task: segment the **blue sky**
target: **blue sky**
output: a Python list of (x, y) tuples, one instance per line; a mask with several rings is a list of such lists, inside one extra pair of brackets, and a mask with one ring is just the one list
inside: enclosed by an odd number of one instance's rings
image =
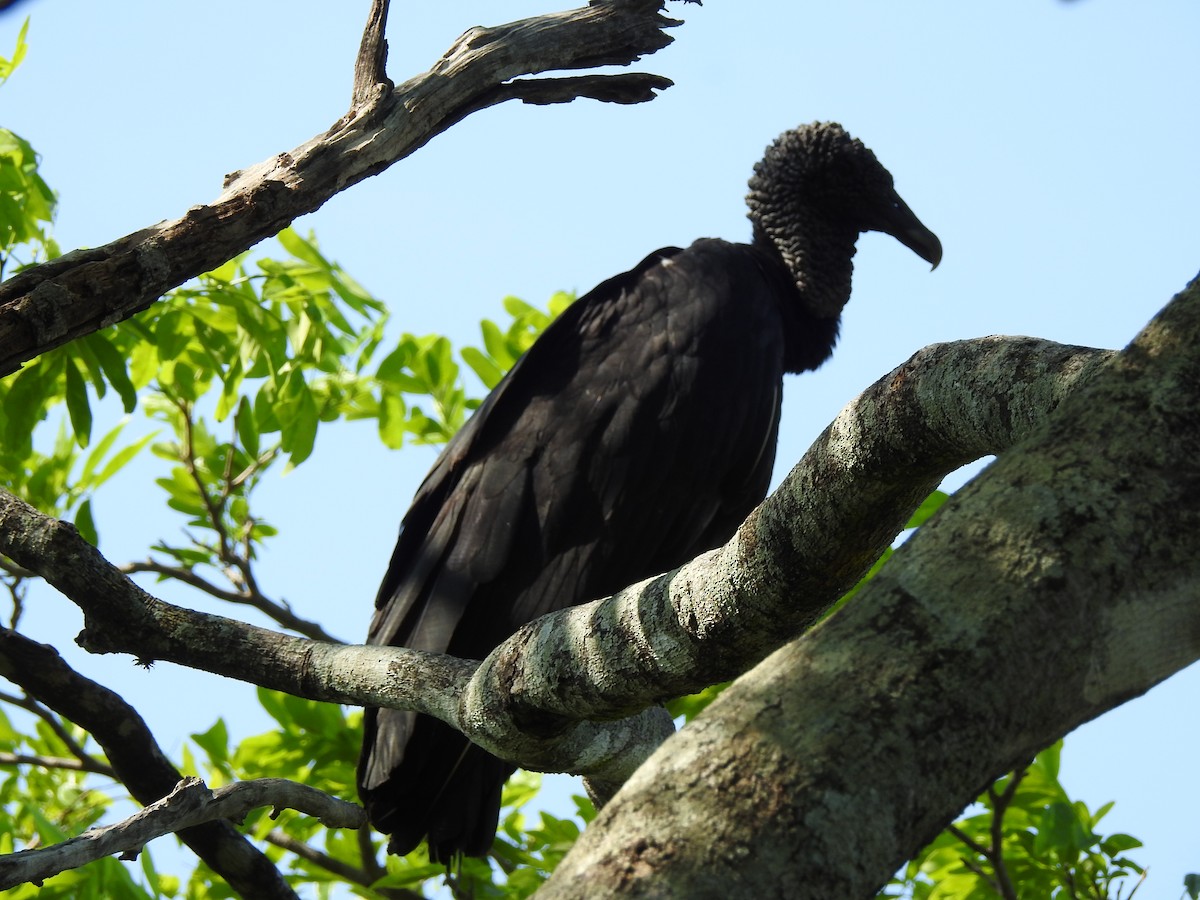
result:
[[(1200, 8), (1193, 0), (844, 0), (838, 3), (709, 1), (704, 7), (671, 3), (676, 44), (639, 65), (677, 82), (654, 102), (634, 108), (581, 102), (546, 108), (506, 105), (475, 115), (397, 166), (335, 198), (296, 225), (315, 231), (324, 250), (392, 308), (397, 328), (470, 339), (507, 293), (541, 304), (556, 289), (584, 291), (658, 247), (706, 236), (745, 239), (744, 184), (767, 142), (799, 122), (835, 118), (877, 152), (911, 207), (943, 240), (946, 259), (936, 272), (889, 238), (872, 234), (860, 240), (853, 296), (833, 360), (787, 385), (779, 478), (848, 399), (925, 344), (1001, 332), (1095, 346), (1122, 347), (1200, 268), (1195, 209), (1199, 208), (1200, 81), (1194, 67)], [(0, 94), (0, 123), (30, 140), (43, 156), (43, 174), (62, 197), (56, 233), (64, 248), (95, 246), (216, 197), (224, 174), (294, 147), (338, 119), (348, 100), (353, 59), (367, 5), (302, 0), (189, 4), (28, 0), (20, 11), (32, 16), (29, 59)], [(409, 498), (434, 456), (429, 449), (383, 452), (366, 427), (320, 438), (313, 462), (265, 488), (265, 515), (284, 530), (262, 565), (262, 582), (347, 640), (364, 635), (373, 595)], [(1063, 780), (1090, 807), (1118, 801), (1105, 824), (1147, 842), (1135, 856), (1153, 870), (1139, 898), (1178, 898), (1183, 873), (1200, 870), (1195, 702), (1200, 675), (1195, 666), (1139, 700), (1078, 730), (1066, 743)], [(130, 694), (169, 750), (222, 714), (243, 735), (266, 727), (245, 708), (248, 690), (164, 665), (144, 673), (120, 658), (90, 659), (74, 652), (75, 665)], [(465, 28), (557, 9), (546, 0), (394, 5), (389, 72), (397, 82), (427, 68)], [(136, 473), (96, 502), (105, 551), (116, 561), (138, 557), (153, 540), (180, 527)], [(63, 643), (61, 623), (80, 621), (72, 605), (46, 594), (31, 621), (39, 637)], [(0, 16), (0, 49), (11, 50), (20, 17)]]

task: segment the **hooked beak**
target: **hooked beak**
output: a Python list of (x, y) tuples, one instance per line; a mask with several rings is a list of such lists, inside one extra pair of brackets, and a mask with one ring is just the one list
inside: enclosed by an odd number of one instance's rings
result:
[(879, 222), (871, 225), (869, 229), (879, 231), (891, 235), (923, 259), (932, 264), (932, 269), (936, 269), (942, 258), (942, 244), (934, 233), (924, 226), (900, 196), (894, 191), (883, 209)]

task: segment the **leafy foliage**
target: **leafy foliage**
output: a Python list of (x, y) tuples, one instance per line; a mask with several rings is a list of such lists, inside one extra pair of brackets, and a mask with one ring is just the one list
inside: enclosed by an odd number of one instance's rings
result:
[(506, 330), (487, 318), (480, 323), (484, 347), (463, 347), (462, 357), (489, 390), (493, 388), (541, 333), (575, 298), (572, 293), (558, 292), (550, 298), (546, 313), (513, 296), (504, 297), (503, 308), (513, 319)]
[[(279, 236), (284, 259), (236, 259), (171, 295), (128, 323), (46, 354), (0, 388), (6, 439), (0, 469), (6, 488), (58, 517), (74, 510), (76, 523), (90, 540), (98, 541), (91, 501), (95, 491), (149, 445), (168, 470), (156, 479), (169, 508), (182, 515), (190, 542), (155, 544), (153, 561), (127, 567), (186, 582), (217, 597), (255, 606), (286, 626), (315, 637), (327, 637), (318, 625), (295, 618), (285, 605), (265, 597), (254, 576), (254, 562), (277, 529), (253, 511), (255, 491), (270, 470), (298, 467), (312, 456), (321, 427), (336, 421), (375, 419), (387, 445), (443, 443), (479, 402), (472, 396), (447, 338), (402, 334), (391, 352), (381, 353), (387, 320), (383, 306), (321, 254), (314, 240), (288, 231)], [(193, 736), (196, 750), (185, 749), (182, 770), (215, 784), (274, 776), (300, 781), (347, 800), (355, 800), (353, 764), (361, 737), (360, 714), (261, 690), (258, 699), (280, 728), (233, 744), (222, 721)], [(378, 840), (334, 832), (305, 817), (255, 815), (246, 822), (248, 832), (271, 845), (270, 855), (298, 882), (327, 886), (357, 872), (363, 896), (374, 896), (366, 886), (382, 875), (381, 887), (411, 887), (446, 873), (420, 852), (378, 863)], [(502, 855), (513, 863), (512, 889), (541, 883), (578, 831), (577, 825), (547, 818), (526, 832), (520, 809), (536, 792), (536, 779), (510, 785)], [(552, 316), (513, 298), (505, 300), (514, 320), (505, 328), (488, 322), (481, 348), (468, 348), (477, 366), (508, 366)], [(124, 409), (155, 429), (128, 441), (129, 416), (88, 449), (94, 405), (115, 391)], [(496, 895), (493, 868), (472, 862), (454, 876), (478, 896)], [(188, 881), (187, 896), (224, 896), (213, 874), (201, 864)], [(35, 436), (58, 412), (57, 436), (47, 448)], [(4, 578), (15, 599), (24, 587), (25, 574), (11, 571)], [(174, 883), (146, 879), (170, 897)], [(110, 805), (106, 798), (94, 808), (96, 818)], [(572, 298), (558, 294), (558, 309)], [(70, 890), (81, 890), (74, 872)]]
[[(31, 253), (29, 263), (59, 255), (46, 230), (52, 221), (56, 198), (37, 171), (37, 156), (29, 142), (9, 130), (0, 128), (0, 278), (4, 277), (7, 267), (14, 262), (20, 263), (20, 251)], [(0, 86), (6, 81), (21, 63), (27, 51), (26, 39), (29, 23), (28, 18), (20, 29), (11, 59), (0, 56)]]
[(881, 896), (912, 898), (916, 900), (981, 900), (1014, 896), (1106, 900), (1127, 900), (1136, 893), (1145, 870), (1124, 854), (1143, 845), (1136, 838), (1118, 833), (1104, 836), (1096, 828), (1114, 804), (1110, 802), (1093, 812), (1081, 801), (1071, 801), (1058, 779), (1062, 742), (1058, 742), (1040, 753), (1028, 767), (998, 780), (978, 801), (981, 811), (955, 823), (914, 858)]
[[(94, 776), (82, 770), (20, 762), (0, 768), (0, 802), (6, 814), (0, 817), (0, 853), (11, 853), (20, 848), (59, 843), (97, 824), (114, 806), (110, 792), (93, 787)], [(30, 727), (20, 727), (0, 708), (0, 755), (21, 760), (78, 760), (80, 755), (89, 755), (88, 735), (77, 727), (57, 720), (43, 708), (26, 701), (25, 706), (38, 712)], [(159, 895), (140, 886), (127, 868), (114, 859), (106, 859), (84, 870), (64, 873), (38, 887), (27, 884), (6, 892), (5, 897), (118, 898), (146, 898)], [(172, 891), (179, 880), (168, 876), (157, 879), (161, 889)], [(143, 866), (153, 867), (148, 855)], [(98, 768), (103, 768), (103, 760), (94, 760)]]

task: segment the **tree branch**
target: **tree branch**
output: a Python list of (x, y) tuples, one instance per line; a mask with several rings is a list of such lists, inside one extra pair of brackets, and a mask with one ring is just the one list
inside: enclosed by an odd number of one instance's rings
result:
[[(606, 718), (735, 677), (812, 624), (862, 577), (944, 475), (965, 463), (1014, 445), (1050, 414), (1065, 396), (1113, 354), (1026, 338), (989, 338), (930, 346), (866, 390), (840, 413), (779, 487), (748, 519), (728, 543), (674, 571), (631, 587), (608, 600), (564, 610), (525, 626), (495, 651), (472, 680), (463, 701), (488, 710), (471, 716), (477, 725), (515, 721), (531, 735), (547, 737), (580, 718)], [(547, 764), (521, 755), (521, 765), (536, 769)], [(471, 739), (488, 746), (485, 736), (474, 732)], [(491, 706), (491, 698), (503, 698), (503, 706)], [(622, 781), (620, 770), (607, 776)]]
[(42, 768), (52, 768), (77, 771), (85, 771), (112, 778), (116, 777), (114, 769), (89, 757), (83, 758), (75, 758), (57, 757), (14, 753), (3, 751), (0, 755), (0, 764), (5, 766), (26, 765)]
[[(0, 691), (0, 702), (5, 702), (31, 713), (41, 719), (85, 768), (105, 766), (102, 762), (88, 754), (69, 732), (62, 722), (32, 696), (18, 697)], [(17, 683), (15, 679), (10, 679)]]
[(78, 642), (93, 652), (132, 652), (144, 659), (161, 658), (313, 699), (411, 709), (437, 716), (497, 754), (534, 769), (577, 772), (616, 785), (668, 734), (662, 712), (652, 710), (618, 723), (591, 724), (584, 719), (610, 720), (738, 674), (814, 621), (867, 570), (942, 475), (967, 461), (1014, 444), (1055, 408), (1064, 394), (1112, 354), (1029, 339), (992, 338), (928, 347), (864, 393), (839, 416), (774, 495), (755, 512), (729, 543), (680, 569), (625, 590), (611, 599), (560, 612), (529, 625), (500, 647), (478, 671), (474, 662), (397, 648), (336, 646), (304, 640), (163, 604), (124, 578), (67, 524), (45, 518), (9, 495), (0, 494), (0, 551), (39, 572), (84, 610), (86, 627)]
[(168, 796), (146, 807), (122, 822), (109, 826), (91, 829), (81, 835), (50, 847), (0, 856), (0, 891), (31, 882), (37, 884), (58, 873), (120, 852), (122, 859), (134, 859), (148, 841), (167, 834), (182, 832), (200, 825), (220, 820), (241, 821), (249, 811), (264, 806), (295, 809), (318, 818), (329, 828), (358, 828), (365, 824), (365, 814), (360, 807), (332, 797), (310, 787), (281, 779), (264, 779), (237, 783), (212, 791), (198, 778), (187, 778), (182, 780)]
[(190, 208), (182, 217), (150, 226), (95, 249), (79, 250), (19, 273), (0, 286), (0, 375), (10, 373), (36, 354), (136, 314), (173, 287), (218, 265), (317, 208), (335, 194), (403, 159), (470, 113), (515, 97), (533, 102), (564, 101), (575, 95), (630, 102), (648, 99), (667, 82), (654, 75), (597, 76), (562, 80), (556, 85), (507, 85), (515, 79), (547, 72), (630, 64), (672, 42), (663, 30), (680, 23), (661, 14), (662, 0), (595, 0), (585, 8), (539, 16), (492, 28), (474, 28), (464, 34), (430, 70), (393, 89), (383, 73), (385, 3), (375, 1), (356, 67), (353, 108), (323, 134), (290, 151), (228, 177), (224, 192), (211, 204)]
[(997, 794), (993, 785), (988, 787), (988, 795), (992, 802), (992, 813), (990, 833), (991, 841), (991, 852), (986, 855), (993, 867), (997, 891), (1004, 900), (1019, 900), (1003, 854), (1003, 819), (1020, 783), (1026, 775), (1026, 769), (1014, 773), (1002, 794)]
[(388, 0), (373, 0), (355, 64), (351, 107), (357, 108), (368, 103), (373, 92), (380, 86), (390, 90), (393, 86), (386, 73), (387, 42), (385, 36), (389, 4)]

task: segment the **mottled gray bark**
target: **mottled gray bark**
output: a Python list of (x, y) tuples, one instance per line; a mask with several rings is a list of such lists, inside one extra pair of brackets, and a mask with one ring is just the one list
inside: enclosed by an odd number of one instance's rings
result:
[(1112, 354), (1025, 338), (987, 338), (928, 347), (871, 387), (843, 411), (774, 494), (752, 515), (728, 544), (676, 570), (597, 602), (545, 617), (519, 631), (480, 666), (470, 661), (390, 647), (347, 647), (297, 638), (165, 604), (130, 582), (67, 524), (47, 518), (0, 491), (0, 552), (41, 575), (83, 609), (86, 626), (78, 641), (92, 652), (126, 652), (198, 668), (314, 699), (413, 709), (439, 717), (494, 752), (528, 768), (585, 774), (611, 785), (622, 783), (669, 733), (652, 704), (737, 676), (811, 624), (860, 578), (943, 474), (970, 460), (1011, 446), (1054, 410), (1065, 394)]
[(1129, 347), (1068, 398), (1029, 439), (1010, 450), (944, 507), (849, 605), (810, 633), (784, 647), (734, 684), (699, 719), (663, 745), (605, 809), (539, 896), (594, 896), (867, 898), (988, 783), (1080, 723), (1130, 699), (1200, 657), (1200, 312), (1199, 280), (1172, 302)]
[(1200, 654), (1194, 559), (1200, 434), (1200, 290), (1194, 284), (1122, 355), (1032, 340), (993, 338), (929, 347), (864, 392), (830, 426), (784, 483), (723, 548), (613, 597), (533, 622), (482, 665), (392, 648), (341, 647), (294, 638), (165, 605), (133, 585), (73, 531), (0, 492), (0, 551), (49, 580), (86, 611), (88, 649), (167, 659), (311, 697), (412, 707), (440, 716), (495, 751), (533, 767), (589, 773), (619, 784), (662, 738), (651, 714), (611, 725), (604, 721), (735, 674), (754, 664), (815, 620), (862, 573), (941, 474), (980, 454), (1014, 448), (921, 531), (853, 604), (740, 679), (707, 715), (662, 747), (615, 798), (546, 891), (592, 897), (597, 890), (668, 896), (867, 896), (994, 775), (1015, 765), (1075, 724), (1137, 694)]

